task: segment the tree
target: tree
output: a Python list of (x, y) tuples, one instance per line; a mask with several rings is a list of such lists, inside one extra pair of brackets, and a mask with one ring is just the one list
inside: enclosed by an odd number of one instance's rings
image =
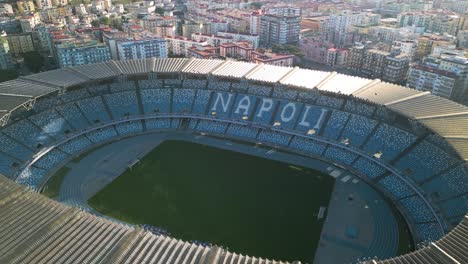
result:
[(99, 27), (100, 23), (99, 20), (93, 20), (92, 22), (91, 20), (91, 25), (94, 27)]
[(300, 58), (304, 57), (304, 56), (303, 52), (299, 49), (299, 47), (292, 45), (284, 45), (276, 44), (272, 46), (272, 51), (276, 53), (288, 54), (292, 54)]
[(165, 11), (164, 8), (160, 7), (156, 7), (155, 12), (162, 16), (163, 16)]
[(251, 6), (253, 9), (257, 9), (257, 10), (261, 8), (263, 4), (259, 2), (253, 2), (252, 4), (251, 2)]
[(0, 82), (2, 82), (14, 79), (18, 77), (18, 72), (14, 70), (0, 70)]
[(31, 71), (35, 73), (39, 72), (43, 67), (44, 65), (44, 58), (36, 51), (32, 51), (34, 52), (30, 52), (22, 54), (23, 59), (24, 57), (24, 62), (26, 66)]

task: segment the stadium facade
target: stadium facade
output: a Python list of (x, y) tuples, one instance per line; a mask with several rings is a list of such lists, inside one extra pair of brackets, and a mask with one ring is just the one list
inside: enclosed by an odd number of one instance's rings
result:
[[(415, 242), (424, 246), (412, 253), (383, 261), (371, 260), (362, 262), (375, 263), (468, 263), (468, 219), (468, 177), (466, 165), (468, 158), (468, 108), (453, 102), (430, 94), (387, 83), (333, 73), (230, 61), (190, 59), (154, 59), (117, 61), (66, 68), (23, 77), (0, 84), (0, 180), (0, 263), (71, 262), (87, 263), (96, 262), (140, 262), (152, 256), (161, 263), (177, 263), (190, 260), (194, 263), (263, 263), (263, 259), (234, 254), (220, 248), (192, 244), (168, 237), (154, 235), (140, 228), (112, 221), (54, 201), (36, 193), (57, 169), (84, 151), (101, 144), (133, 135), (163, 131), (191, 131), (256, 142), (330, 162), (351, 172), (379, 190), (395, 204), (407, 221)], [(380, 258), (392, 257), (383, 253)]]

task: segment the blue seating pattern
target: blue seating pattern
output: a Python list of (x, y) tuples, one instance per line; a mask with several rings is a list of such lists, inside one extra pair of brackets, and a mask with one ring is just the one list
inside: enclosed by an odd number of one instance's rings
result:
[(320, 95), (317, 99), (316, 104), (319, 105), (332, 108), (339, 109), (343, 105), (344, 101), (344, 99), (338, 98), (333, 97), (324, 95)]
[(59, 149), (71, 155), (76, 155), (76, 154), (81, 152), (92, 145), (92, 142), (87, 138), (83, 135), (81, 136), (80, 136), (70, 140), (59, 147)]
[(204, 80), (203, 80), (188, 79), (183, 81), (183, 88), (194, 89), (205, 89), (206, 85), (206, 81)]
[(67, 159), (68, 155), (64, 152), (61, 151), (57, 149), (53, 149), (47, 153), (34, 163), (34, 165), (47, 171), (50, 170), (58, 165), (62, 163)]
[(249, 138), (251, 139), (256, 138), (256, 137), (258, 133), (258, 129), (252, 127), (234, 124), (231, 124), (228, 128), (226, 134), (235, 136), (243, 138)]
[(61, 114), (68, 122), (73, 128), (77, 130), (81, 130), (86, 129), (90, 125), (88, 120), (87, 120), (85, 116), (83, 116), (77, 106), (73, 103), (69, 103), (67, 104), (61, 105), (56, 107), (57, 112)]
[(83, 99), (89, 97), (91, 97), (91, 94), (85, 89), (76, 89), (78, 90), (69, 91), (65, 92), (60, 98), (63, 102), (69, 102), (78, 100)]
[(278, 133), (278, 132), (266, 130), (262, 130), (259, 134), (258, 136), (258, 140), (262, 142), (267, 142), (272, 143), (276, 145), (283, 145), (287, 146), (291, 138), (291, 136), (283, 134)]
[(3, 129), (2, 131), (9, 136), (23, 143), (30, 148), (34, 149), (40, 144), (45, 145), (51, 142), (52, 140), (47, 134), (37, 128), (27, 119), (23, 119)]
[(65, 131), (70, 131), (71, 129), (65, 119), (61, 116), (53, 109), (51, 109), (32, 116), (31, 115), (30, 119), (33, 123), (42, 128), (42, 130), (48, 134), (56, 139), (60, 139), (64, 137)]
[(188, 113), (192, 112), (192, 106), (195, 96), (195, 91), (197, 90), (189, 89), (174, 89), (173, 93), (173, 97), (172, 112), (177, 113)]
[(326, 146), (326, 144), (321, 142), (310, 139), (306, 139), (297, 137), (294, 137), (291, 142), (290, 145), (291, 148), (295, 148), (303, 151), (309, 153), (316, 155), (321, 155), (323, 152)]
[(374, 115), (380, 119), (386, 120), (387, 121), (391, 123), (392, 122), (396, 119), (396, 115), (392, 112), (386, 108), (384, 107), (377, 107), (377, 108)]
[(230, 82), (218, 81), (210, 81), (208, 84), (208, 88), (213, 90), (228, 91), (230, 90), (231, 84)]
[(346, 121), (347, 121), (350, 114), (345, 112), (337, 111), (333, 111), (327, 123), (324, 131), (324, 135), (328, 138), (335, 140), (337, 140), (339, 137), (341, 131), (345, 125)]
[(269, 97), (272, 89), (273, 88), (264, 86), (250, 84), (248, 90), (248, 94), (251, 94), (261, 96)]
[(94, 143), (99, 143), (107, 140), (117, 136), (117, 132), (115, 131), (114, 127), (110, 126), (111, 127), (106, 127), (101, 129), (95, 130), (88, 133), (85, 135)]
[(375, 120), (369, 119), (365, 117), (352, 114), (346, 126), (343, 131), (341, 138), (344, 139), (349, 139), (351, 145), (358, 146), (362, 145), (378, 123)]
[(129, 121), (131, 122), (120, 123), (115, 126), (117, 131), (118, 131), (119, 135), (125, 135), (140, 132), (144, 131), (143, 130), (143, 129), (141, 121)]
[(8, 137), (7, 136), (0, 133), (0, 152), (8, 153), (9, 154), (18, 159), (22, 161), (25, 161), (29, 159), (32, 155), (32, 151), (19, 143)]
[(385, 177), (379, 181), (379, 185), (383, 187), (387, 192), (391, 194), (396, 198), (398, 199), (412, 195), (416, 194), (415, 193), (405, 182), (396, 176), (392, 174)]
[(88, 120), (93, 123), (97, 121), (104, 122), (110, 120), (110, 117), (108, 113), (100, 96), (95, 96), (97, 97), (93, 97), (81, 100), (76, 102), (77, 104)]
[(205, 114), (207, 110), (209, 99), (210, 101), (211, 93), (213, 92), (206, 90), (198, 90), (196, 93), (196, 95), (193, 107), (193, 113), (198, 114)]
[(161, 113), (169, 113), (170, 111), (171, 89), (149, 89), (147, 90), (141, 90), (141, 95), (143, 107), (146, 114)]
[(114, 119), (118, 119), (123, 117), (127, 115), (139, 115), (138, 103), (135, 91), (129, 91), (127, 92), (121, 92), (112, 94), (104, 95), (104, 99), (105, 99), (113, 115)]
[(344, 163), (345, 164), (349, 165), (357, 158), (357, 154), (355, 154), (349, 151), (348, 151), (334, 146), (330, 146), (326, 149), (325, 153), (325, 157), (330, 158), (328, 159), (339, 161)]
[(149, 130), (168, 129), (171, 127), (171, 123), (170, 119), (166, 118), (162, 119), (150, 119), (145, 121), (146, 123), (146, 129)]
[(95, 96), (109, 93), (110, 92), (109, 87), (107, 84), (102, 84), (104, 85), (100, 85), (92, 86), (88, 87), (88, 89), (91, 95)]
[(17, 162), (19, 164), (16, 160), (0, 152), (0, 174), (2, 174), (6, 176), (12, 177), (14, 173), (15, 169), (13, 166), (13, 163)]
[(224, 134), (224, 131), (225, 133), (227, 127), (227, 123), (221, 122), (216, 122), (205, 120), (200, 120), (196, 128), (197, 130), (205, 132), (220, 134)]
[(432, 223), (427, 223), (419, 224), (415, 225), (416, 231), (420, 237), (422, 241), (426, 241), (429, 242), (437, 240), (441, 238), (443, 234), (442, 234), (438, 224), (434, 222)]
[(109, 84), (109, 87), (112, 93), (115, 93), (125, 91), (133, 91), (136, 89), (135, 84), (133, 81), (125, 81), (123, 82), (117, 82)]
[(375, 106), (373, 106), (360, 102), (350, 99), (348, 99), (345, 104), (344, 108), (346, 111), (355, 113), (361, 115), (365, 116), (370, 117), (372, 116), (375, 110)]
[(366, 176), (370, 178), (374, 178), (382, 175), (385, 173), (386, 169), (380, 166), (366, 158), (362, 157), (359, 157), (352, 165), (352, 167), (359, 171)]
[(441, 209), (445, 211), (445, 215), (450, 218), (453, 217), (457, 216), (461, 216), (467, 213), (468, 207), (468, 194), (466, 194), (461, 196), (447, 200), (444, 201), (440, 203)]
[(45, 170), (38, 168), (34, 166), (30, 166), (30, 167), (22, 171), (20, 175), (17, 177), (16, 181), (20, 184), (25, 185), (33, 189), (37, 189), (36, 188), (47, 173)]
[(421, 197), (417, 196), (410, 196), (412, 197), (405, 198), (400, 200), (401, 205), (403, 206), (412, 217), (414, 219), (415, 223), (433, 221), (435, 220), (433, 215), (432, 214), (426, 203), (423, 201)]
[(181, 83), (182, 81), (178, 79), (165, 79), (164, 82), (164, 86), (167, 87), (177, 87), (177, 88), (181, 87)]
[(179, 128), (181, 123), (181, 119), (177, 118), (173, 118), (171, 121), (171, 128), (175, 129)]
[(196, 126), (197, 126), (198, 120), (194, 119), (191, 119), (189, 122), (188, 128), (192, 130), (195, 130)]
[(432, 134), (428, 136), (427, 136), (426, 140), (441, 148), (445, 150), (448, 150), (453, 151), (453, 147), (451, 147), (449, 143), (440, 136), (436, 134)]
[(395, 127), (390, 126), (382, 122), (370, 138), (364, 147), (364, 150), (371, 154), (371, 155), (379, 151), (382, 151), (382, 155), (381, 158), (387, 161), (390, 161), (396, 158), (401, 152), (407, 148), (416, 140), (416, 136)]
[(40, 112), (54, 107), (59, 104), (59, 100), (58, 97), (50, 97), (48, 98), (41, 98), (36, 101), (34, 105), (34, 109), (38, 112)]
[(281, 119), (281, 115), (282, 113), (278, 112), (275, 116), (274, 123), (280, 125), (276, 127), (292, 130), (296, 127), (295, 126), (296, 122), (301, 113), (303, 106), (302, 104), (298, 103), (294, 103), (295, 107), (296, 110), (294, 111), (292, 106), (291, 105), (286, 108), (284, 107), (290, 102), (286, 101), (280, 101), (279, 109), (283, 109), (283, 111), (282, 111), (285, 117), (291, 118), (291, 120), (287, 122), (282, 121)]
[(295, 90), (288, 89), (282, 86), (275, 86), (273, 90), (273, 97), (276, 98), (284, 99), (289, 100), (295, 100), (298, 94), (299, 93)]
[(317, 91), (316, 93), (316, 90), (312, 90), (314, 91), (299, 92), (298, 95), (298, 101), (301, 101), (311, 103), (316, 101), (319, 95)]
[[(272, 121), (274, 115), (273, 111), (263, 112), (260, 117), (258, 116), (260, 111), (260, 107), (258, 107), (255, 113), (254, 119), (253, 119), (255, 123), (259, 123), (267, 125), (270, 125)], [(278, 100), (273, 100), (272, 106), (272, 110), (276, 108), (278, 104)], [(262, 100), (258, 100), (261, 102), (258, 104), (263, 104), (263, 102)]]
[(139, 83), (139, 87), (142, 89), (161, 89), (163, 86), (163, 80), (140, 80)]
[[(422, 188), (428, 193), (437, 193), (437, 195), (440, 199), (444, 199), (449, 197), (458, 195), (464, 193), (468, 190), (468, 180), (466, 177), (466, 172), (463, 165), (460, 165), (444, 173), (437, 177), (435, 177), (430, 180), (422, 185)], [(444, 186), (444, 188), (440, 188), (440, 186)]]
[(243, 82), (238, 82), (240, 83), (232, 83), (231, 86), (232, 89), (238, 91), (243, 92), (247, 91), (248, 87), (248, 84)]
[(417, 181), (422, 181), (433, 175), (434, 175), (443, 170), (454, 164), (457, 162), (444, 151), (438, 147), (430, 143), (423, 141), (408, 153), (399, 160), (395, 165), (403, 171), (411, 170), (411, 174), (413, 179)]

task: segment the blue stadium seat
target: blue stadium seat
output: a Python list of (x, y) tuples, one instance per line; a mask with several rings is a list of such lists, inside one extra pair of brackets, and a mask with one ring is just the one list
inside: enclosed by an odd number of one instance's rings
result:
[(30, 119), (34, 124), (41, 128), (45, 132), (56, 139), (62, 139), (65, 135), (65, 131), (71, 131), (71, 128), (63, 117), (57, 113), (53, 108), (49, 110), (45, 111), (35, 115), (31, 116)]
[(333, 111), (325, 127), (325, 129), (323, 133), (323, 136), (329, 139), (336, 140), (339, 138), (341, 130), (342, 130), (345, 125), (347, 120), (350, 115), (349, 113), (338, 111)]
[(248, 95), (240, 94), (239, 93), (235, 100), (234, 107), (233, 107), (231, 112), (230, 119), (236, 120), (243, 120), (250, 117), (251, 114), (253, 113), (257, 98), (258, 97)]
[(364, 147), (365, 151), (372, 155), (380, 151), (382, 152), (381, 158), (387, 161), (390, 161), (396, 158), (401, 152), (407, 148), (416, 140), (416, 136), (395, 127), (390, 126), (382, 122), (370, 138)]
[(386, 169), (378, 165), (367, 158), (361, 157), (359, 157), (352, 165), (352, 167), (359, 171), (364, 175), (370, 178), (374, 178), (383, 175), (386, 171)]
[(25, 161), (31, 158), (32, 154), (32, 151), (24, 146), (3, 134), (0, 133), (0, 152), (7, 153), (16, 158), (22, 161)]
[(192, 106), (195, 96), (196, 90), (190, 89), (174, 89), (173, 93), (173, 97), (172, 110), (173, 113), (191, 113), (192, 111)]
[(208, 82), (208, 89), (215, 90), (225, 91), (229, 91), (231, 86), (231, 84), (230, 82), (218, 81), (212, 81)]
[(48, 171), (62, 163), (70, 156), (58, 149), (53, 149), (47, 153), (34, 163), (35, 166), (43, 169), (47, 171)]
[(126, 135), (143, 131), (143, 127), (141, 121), (129, 121), (131, 122), (120, 123), (115, 125), (117, 132), (118, 130), (119, 135)]
[(60, 104), (58, 97), (51, 97), (47, 98), (41, 98), (36, 101), (34, 105), (34, 109), (38, 112), (53, 108), (59, 104)]
[[(275, 99), (265, 98), (259, 98), (258, 102), (258, 106), (255, 112), (253, 120), (256, 123), (258, 123), (266, 125), (271, 125), (273, 119), (274, 111), (273, 111), (277, 106), (279, 102), (279, 101)], [(268, 111), (262, 110), (264, 111), (261, 111), (262, 107), (263, 105), (263, 109), (272, 109)], [(271, 102), (268, 100), (272, 100)]]
[(145, 121), (146, 123), (146, 129), (149, 130), (154, 130), (167, 129), (171, 128), (171, 121), (169, 118), (165, 118), (163, 119), (150, 119)]
[(91, 97), (91, 95), (86, 89), (82, 88), (83, 89), (72, 90), (74, 91), (68, 91), (64, 93), (64, 94), (60, 96), (60, 99), (65, 102), (69, 102), (83, 99), (89, 97)]
[(417, 196), (413, 196), (399, 200), (401, 204), (406, 210), (415, 223), (433, 221), (435, 220), (433, 215), (430, 209), (427, 205), (422, 199), (421, 197)]
[(126, 92), (122, 92), (105, 95), (103, 96), (107, 103), (113, 115), (114, 119), (119, 119), (126, 116), (133, 115), (139, 115), (138, 103), (135, 91), (128, 91)]
[(197, 114), (205, 114), (207, 111), (208, 103), (210, 99), (211, 95), (212, 92), (207, 90), (198, 90), (196, 93), (196, 95), (192, 111), (192, 113)]
[(330, 145), (326, 150), (325, 153), (325, 157), (326, 157), (332, 160), (341, 162), (345, 164), (349, 165), (357, 158), (357, 154), (355, 154), (349, 151), (333, 146)]
[(13, 164), (16, 163), (19, 165), (19, 161), (1, 152), (0, 153), (0, 174), (12, 178), (14, 173), (16, 169), (17, 168), (14, 168)]
[(171, 128), (173, 129), (177, 129), (179, 128), (181, 123), (181, 119), (177, 118), (173, 118), (171, 121)]
[(169, 113), (170, 111), (171, 89), (149, 89), (147, 90), (141, 90), (141, 95), (143, 107), (146, 114), (163, 113)]
[(90, 126), (89, 122), (86, 118), (80, 111), (77, 106), (73, 103), (70, 103), (62, 105), (56, 107), (57, 112), (61, 114), (75, 130), (81, 130), (85, 129)]
[(123, 82), (116, 82), (109, 84), (110, 91), (113, 93), (116, 93), (124, 91), (135, 91), (136, 87), (134, 82), (132, 81), (125, 81)]
[(17, 177), (16, 181), (20, 184), (25, 185), (33, 189), (37, 189), (39, 184), (40, 184), (47, 172), (45, 170), (38, 168), (34, 166), (30, 166), (30, 167), (22, 171), (22, 173)]
[(289, 143), (290, 138), (291, 140), (291, 136), (273, 131), (266, 130), (262, 130), (259, 134), (257, 139), (261, 142), (272, 143), (276, 145), (283, 145), (287, 146)]
[(362, 145), (370, 134), (371, 134), (377, 123), (376, 121), (365, 117), (353, 114), (350, 118), (345, 127), (342, 134), (341, 139), (349, 139), (351, 145), (358, 147)]
[(88, 89), (91, 95), (94, 96), (106, 94), (110, 93), (109, 86), (106, 84), (102, 84), (104, 85), (95, 85), (88, 87)]
[(205, 89), (206, 87), (206, 80), (199, 80), (191, 79), (187, 79), (183, 81), (182, 87), (188, 89)]
[(276, 86), (273, 90), (273, 97), (276, 98), (290, 100), (295, 100), (298, 94), (299, 93), (295, 90), (285, 88), (287, 87), (280, 86)]
[(40, 130), (35, 126), (27, 119), (23, 119), (6, 127), (2, 131), (9, 136), (21, 142), (30, 147), (35, 149), (41, 145), (46, 145), (53, 140), (44, 132)]
[(99, 143), (110, 139), (117, 136), (117, 131), (116, 133), (115, 129), (111, 126), (92, 131), (86, 134), (87, 137), (94, 143)]
[(436, 146), (430, 143), (423, 141), (408, 153), (398, 160), (395, 165), (398, 168), (402, 171), (407, 172), (415, 181), (419, 182), (424, 180), (428, 178), (455, 164), (456, 160), (444, 151)]
[(334, 97), (330, 96), (325, 96), (327, 95), (320, 94), (317, 99), (316, 102), (317, 105), (324, 106), (330, 108), (340, 109), (344, 102), (344, 99)]
[(220, 134), (224, 134), (226, 130), (227, 126), (227, 123), (222, 122), (218, 122), (206, 120), (200, 120), (197, 125), (196, 130), (198, 130), (204, 132)]
[(248, 92), (246, 93), (259, 96), (270, 97), (270, 96), (272, 89), (272, 88), (267, 86), (257, 85), (250, 84), (248, 88)]
[(379, 185), (396, 198), (398, 199), (409, 196), (415, 194), (414, 190), (406, 183), (402, 180), (396, 176), (392, 174), (391, 174), (379, 180)]
[(315, 155), (321, 155), (323, 152), (326, 146), (326, 144), (312, 139), (306, 139), (298, 137), (294, 137), (291, 142), (290, 145), (291, 148), (295, 148)]
[(59, 149), (71, 155), (75, 155), (81, 152), (86, 149), (92, 145), (92, 142), (87, 138), (83, 135), (78, 137), (77, 137), (59, 146)]
[(139, 84), (140, 89), (159, 89), (163, 88), (163, 80), (141, 80), (140, 79)]
[(101, 122), (105, 122), (110, 120), (111, 119), (108, 113), (100, 96), (95, 96), (97, 97), (93, 97), (81, 100), (76, 102), (79, 107), (89, 121), (93, 123), (99, 120)]
[(368, 117), (372, 116), (375, 110), (375, 106), (373, 106), (360, 102), (350, 99), (349, 98), (346, 102), (344, 109), (345, 111), (354, 113), (362, 116), (366, 116)]
[(251, 127), (242, 125), (232, 124), (231, 124), (228, 129), (226, 133), (228, 135), (230, 135), (242, 138), (252, 139), (256, 138), (256, 136), (258, 133), (258, 129), (256, 128)]
[(437, 223), (433, 222), (434, 223), (427, 223), (419, 224), (415, 225), (415, 228), (418, 235), (422, 241), (430, 242), (435, 241), (441, 238), (443, 234), (440, 229), (439, 225)]
[[(291, 103), (288, 101), (280, 101), (279, 109), (275, 116), (274, 121), (274, 125), (278, 124), (280, 124), (276, 127), (284, 129), (293, 130), (295, 127), (297, 120), (301, 113), (302, 109), (304, 105), (300, 103)], [(284, 119), (289, 121), (283, 121)]]
[[(422, 187), (427, 193), (435, 195), (439, 199), (443, 199), (454, 196), (464, 193), (468, 190), (468, 180), (466, 172), (462, 164), (444, 173), (437, 177), (435, 177), (428, 181), (423, 184)], [(442, 185), (445, 188), (441, 188)]]
[(468, 212), (468, 194), (466, 194), (461, 196), (453, 198), (440, 202), (440, 208), (444, 211), (446, 216), (449, 218), (458, 216), (462, 216)]

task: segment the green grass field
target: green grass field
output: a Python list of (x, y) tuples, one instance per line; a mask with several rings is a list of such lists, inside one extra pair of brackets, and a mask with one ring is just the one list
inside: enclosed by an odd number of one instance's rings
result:
[(172, 236), (185, 240), (199, 240), (227, 247), (232, 251), (250, 255), (286, 260), (312, 261), (315, 252), (324, 220), (317, 221), (317, 215), (320, 206), (328, 206), (334, 182), (333, 178), (316, 171), (282, 163), (198, 144), (180, 141), (165, 141), (142, 159), (140, 163), (124, 173), (89, 200), (89, 204), (98, 211), (106, 215), (135, 224), (150, 224), (162, 227), (169, 231)]

